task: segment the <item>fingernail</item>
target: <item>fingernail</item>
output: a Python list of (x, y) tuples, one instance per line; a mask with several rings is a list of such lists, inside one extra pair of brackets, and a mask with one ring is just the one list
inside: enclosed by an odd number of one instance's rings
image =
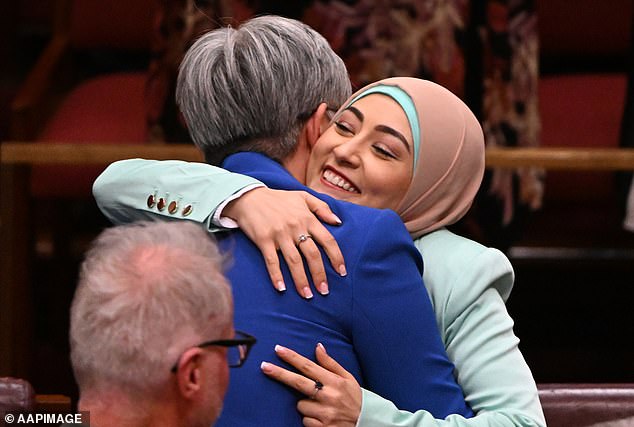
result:
[(326, 282), (322, 282), (319, 287), (321, 295), (327, 295), (329, 294), (329, 290), (328, 286)]
[(287, 348), (280, 345), (275, 345), (274, 349), (276, 353), (284, 353), (287, 349)]
[(304, 289), (303, 287), (303, 292), (304, 296), (306, 299), (310, 299), (313, 298), (313, 295), (309, 287), (305, 287)]
[(342, 223), (341, 219), (333, 213), (332, 215), (335, 221), (338, 225), (341, 225)]
[(286, 287), (283, 281), (278, 281), (277, 283), (277, 287), (276, 287), (279, 292), (281, 292), (286, 291)]
[(267, 372), (271, 372), (271, 367), (272, 365), (270, 363), (263, 361), (260, 366), (262, 371)]
[(340, 265), (338, 270), (340, 275), (342, 276), (346, 276), (347, 274), (346, 268), (344, 264), (343, 264), (341, 265)]
[(326, 350), (322, 343), (320, 342), (318, 342), (317, 346), (323, 350), (325, 353), (326, 351)]

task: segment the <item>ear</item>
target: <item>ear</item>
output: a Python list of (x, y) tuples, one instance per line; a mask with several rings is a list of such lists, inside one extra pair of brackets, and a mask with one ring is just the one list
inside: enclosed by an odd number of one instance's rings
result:
[(201, 369), (202, 353), (202, 349), (198, 348), (192, 348), (183, 353), (179, 364), (175, 373), (179, 392), (186, 399), (192, 399), (202, 387), (202, 374)]
[(327, 111), (327, 104), (322, 102), (308, 120), (306, 124), (306, 131), (307, 141), (311, 150), (321, 135), (326, 128), (328, 123), (329, 123), (329, 119), (326, 113)]

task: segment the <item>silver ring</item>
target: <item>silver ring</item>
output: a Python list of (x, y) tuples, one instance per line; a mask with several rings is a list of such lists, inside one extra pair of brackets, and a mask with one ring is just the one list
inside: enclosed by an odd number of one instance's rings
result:
[(309, 234), (302, 234), (298, 237), (298, 241), (297, 246), (298, 246), (302, 243), (308, 240), (308, 239), (312, 239), (312, 236)]
[(316, 380), (315, 379), (315, 383), (314, 387), (315, 389), (313, 393), (310, 397), (311, 400), (315, 400), (316, 396), (319, 391), (323, 389), (324, 385), (320, 381)]

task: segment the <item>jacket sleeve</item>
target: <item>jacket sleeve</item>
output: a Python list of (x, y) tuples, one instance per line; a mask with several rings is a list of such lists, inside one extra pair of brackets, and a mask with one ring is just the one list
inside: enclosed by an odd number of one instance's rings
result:
[(453, 376), (453, 366), (448, 359), (439, 334), (430, 300), (423, 285), (420, 255), (397, 215), (390, 211), (382, 211), (373, 222), (368, 224), (364, 242), (356, 256), (355, 268), (352, 273), (353, 299), (353, 336), (354, 344), (361, 365), (365, 387), (391, 400), (400, 408), (411, 410), (425, 408), (435, 416), (443, 418), (454, 413), (470, 417), (472, 413), (465, 403), (463, 395)]
[(219, 230), (212, 222), (213, 215), (218, 206), (226, 199), (249, 186), (263, 186), (258, 180), (203, 163), (170, 160), (162, 161), (138, 159), (130, 159), (116, 162), (108, 166), (93, 184), (93, 194), (100, 210), (110, 221), (116, 224), (126, 223), (143, 219), (147, 220), (158, 219), (169, 220), (184, 219), (200, 223), (209, 231)]
[(436, 295), (435, 308), (449, 357), (455, 363), (458, 382), (464, 391), (466, 400), (477, 415), (469, 419), (455, 414), (444, 419), (436, 419), (428, 412), (422, 409), (414, 413), (400, 410), (392, 403), (368, 391), (363, 391), (363, 404), (358, 426), (457, 427), (477, 427), (546, 426), (534, 379), (518, 347), (519, 341), (513, 332), (513, 322), (506, 310), (501, 293), (508, 287), (506, 282), (512, 279), (512, 269), (506, 257), (500, 251), (484, 248), (478, 254), (462, 263), (462, 268), (445, 285), (447, 292), (442, 296)]

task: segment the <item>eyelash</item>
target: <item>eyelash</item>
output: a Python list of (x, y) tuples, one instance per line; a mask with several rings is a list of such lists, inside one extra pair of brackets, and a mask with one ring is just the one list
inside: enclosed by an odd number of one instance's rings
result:
[(394, 159), (397, 159), (397, 157), (395, 156), (390, 152), (378, 146), (374, 145), (373, 144), (373, 149), (379, 153), (380, 155)]
[[(386, 150), (379, 146), (375, 145), (371, 146), (377, 153), (380, 156), (392, 159), (397, 159), (397, 157), (387, 150)], [(341, 122), (334, 122), (334, 124), (339, 131), (351, 134), (354, 133), (353, 130)]]
[(353, 133), (353, 131), (348, 127), (340, 122), (336, 122), (334, 123), (338, 130), (349, 133)]

